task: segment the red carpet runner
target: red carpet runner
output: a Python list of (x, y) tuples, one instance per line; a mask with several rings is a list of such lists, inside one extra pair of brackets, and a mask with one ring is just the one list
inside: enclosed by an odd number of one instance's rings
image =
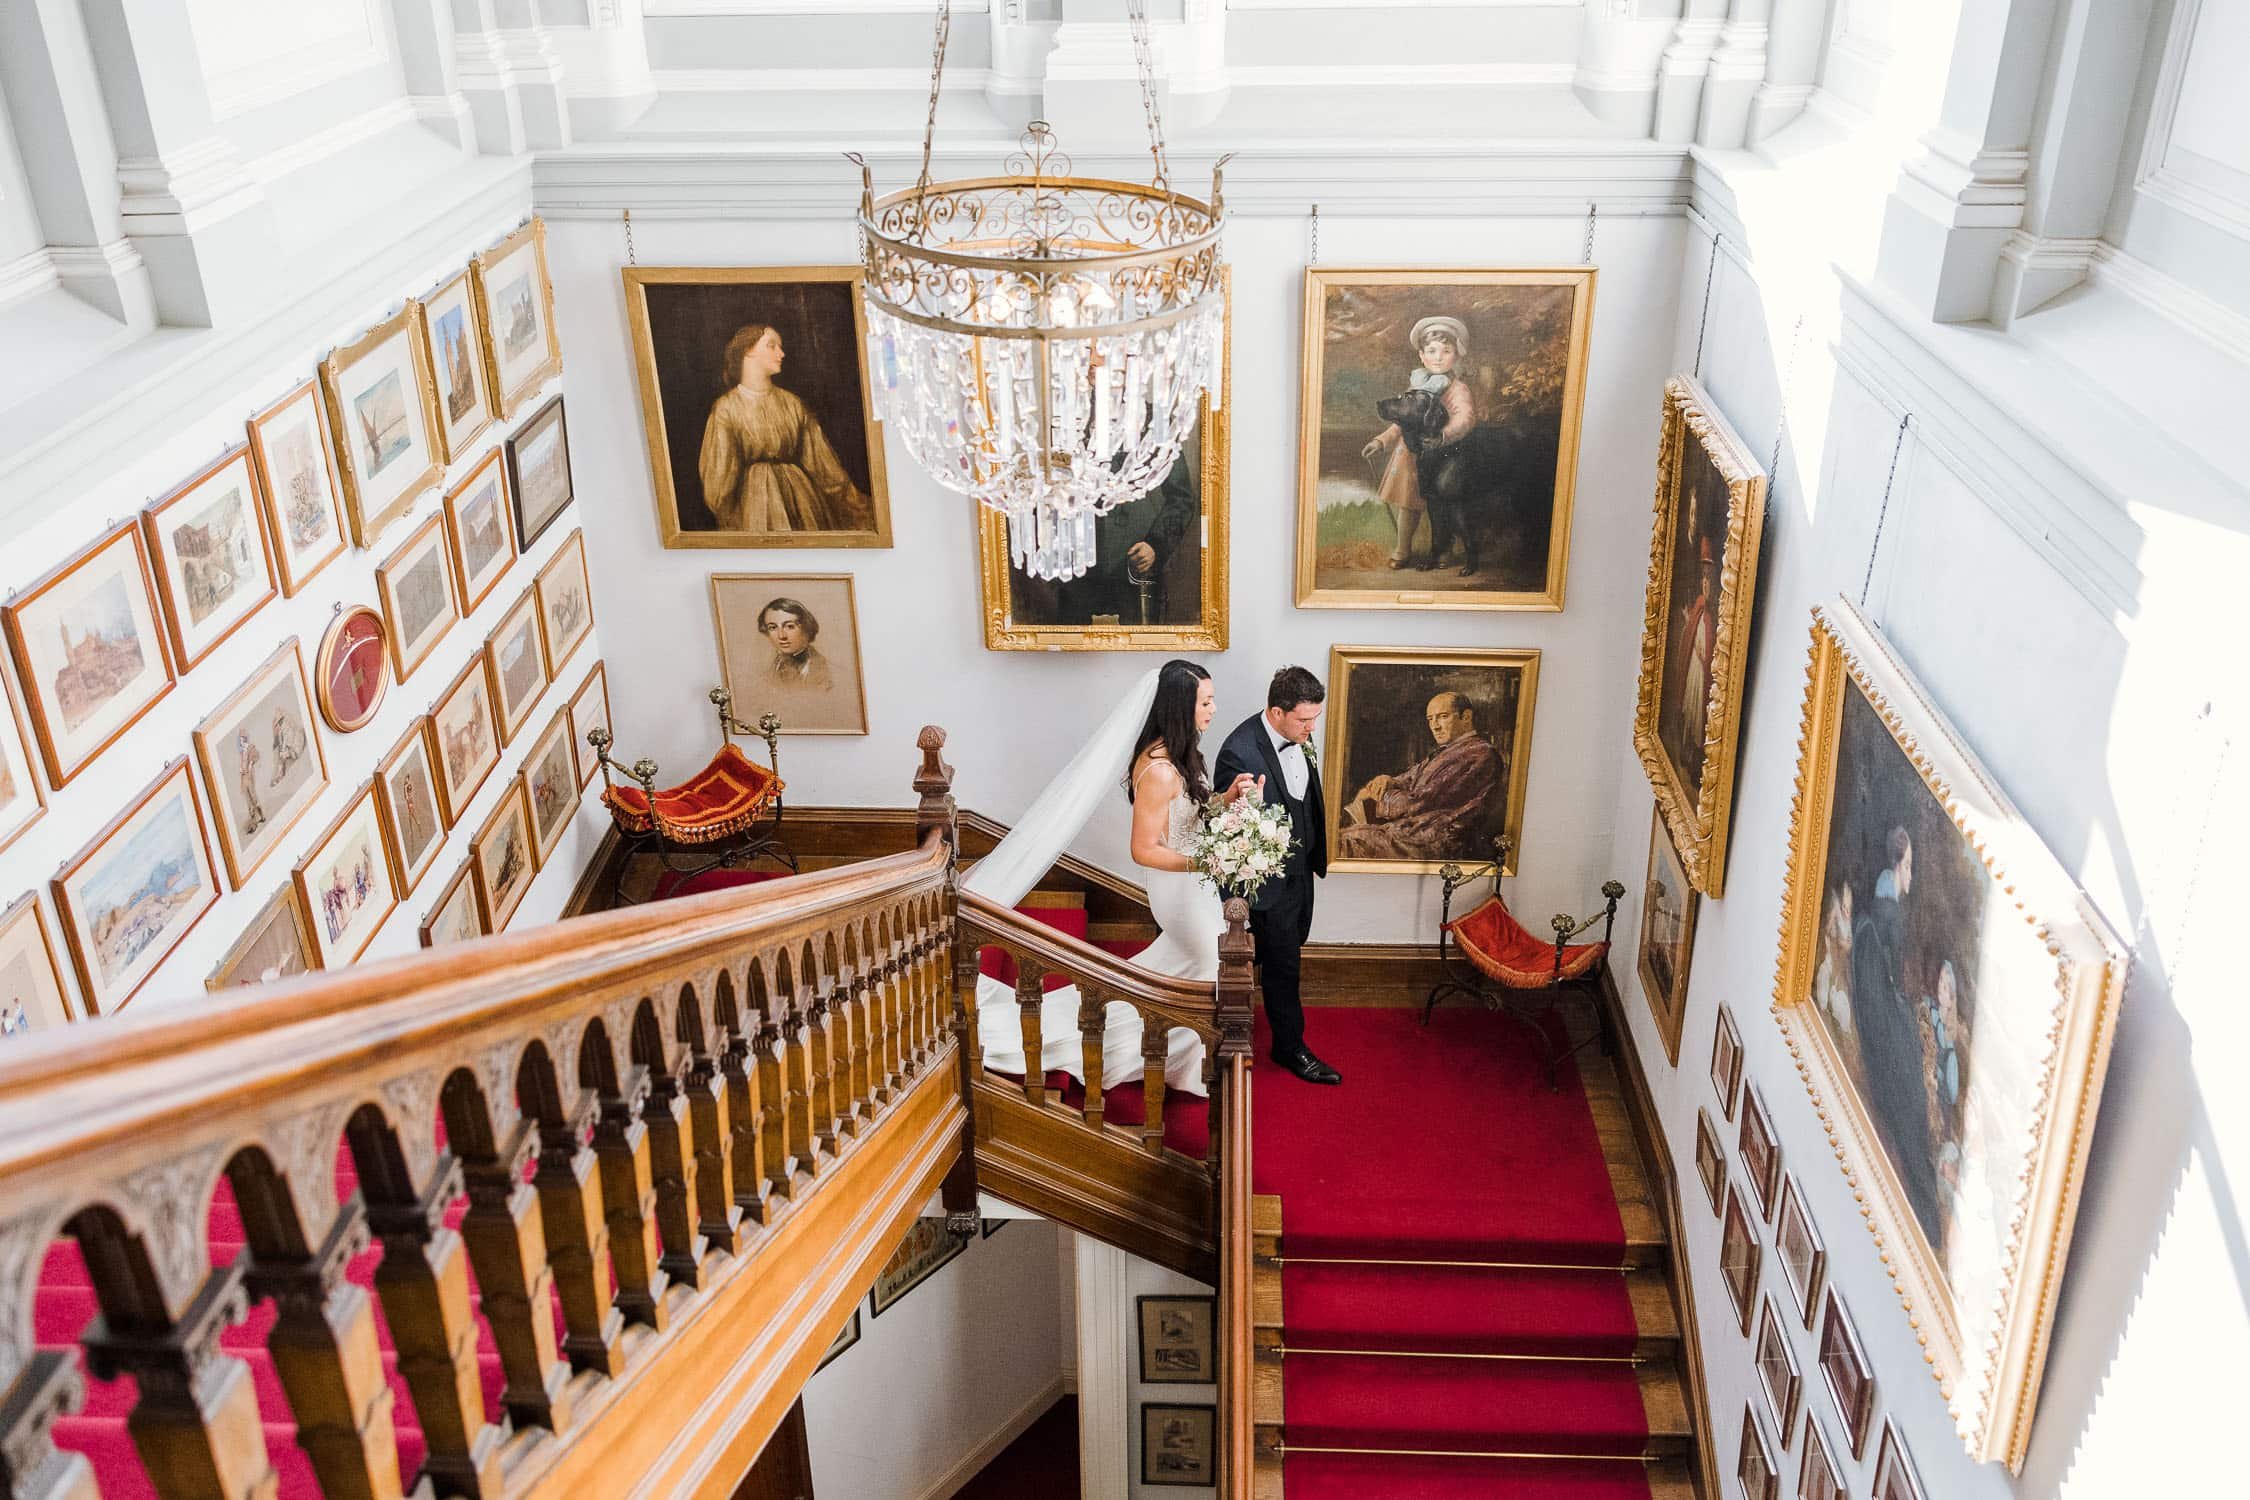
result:
[(1623, 1274), (1624, 1234), (1590, 1109), (1574, 1069), (1565, 1065), (1561, 1092), (1550, 1093), (1522, 1026), (1481, 1010), (1441, 1009), (1426, 1029), (1413, 1009), (1316, 1008), (1308, 1013), (1308, 1042), (1346, 1078), (1341, 1088), (1305, 1084), (1268, 1063), (1262, 1014), (1255, 1102), (1254, 1191), (1282, 1198), (1284, 1469), (1287, 1500), (1645, 1500), (1651, 1491), (1641, 1465), (1597, 1456), (1642, 1454), (1649, 1438), (1633, 1364), (1594, 1362), (1632, 1354), (1638, 1330)]

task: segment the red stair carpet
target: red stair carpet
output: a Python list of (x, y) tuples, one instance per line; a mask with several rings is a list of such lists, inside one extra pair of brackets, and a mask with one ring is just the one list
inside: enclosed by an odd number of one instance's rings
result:
[(1426, 1028), (1415, 1009), (1315, 1008), (1308, 1013), (1309, 1044), (1345, 1076), (1340, 1088), (1306, 1084), (1270, 1065), (1262, 1013), (1254, 1118), (1254, 1191), (1281, 1196), (1284, 1485), (1291, 1500), (1648, 1500), (1650, 1484), (1638, 1459), (1650, 1442), (1638, 1378), (1628, 1361), (1639, 1336), (1624, 1274), (1625, 1236), (1591, 1112), (1574, 1067), (1564, 1065), (1560, 1091), (1551, 1093), (1521, 1024), (1475, 1008), (1441, 1009)]

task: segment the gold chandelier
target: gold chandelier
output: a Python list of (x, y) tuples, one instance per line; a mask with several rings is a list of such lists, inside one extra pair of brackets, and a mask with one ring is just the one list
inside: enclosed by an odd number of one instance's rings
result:
[(871, 365), (887, 427), (939, 482), (1005, 514), (1015, 565), (1044, 580), (1081, 576), (1094, 562), (1097, 517), (1162, 483), (1194, 428), (1202, 398), (1223, 390), (1222, 158), (1215, 164), (1209, 202), (1182, 196), (1171, 188), (1155, 88), (1145, 0), (1126, 0), (1154, 171), (1148, 185), (1074, 176), (1046, 121), (1033, 121), (1000, 176), (932, 183), (931, 152), (950, 23), (950, 0), (939, 11), (920, 176), (914, 187), (877, 198), (865, 159), (851, 154), (864, 179), (860, 210)]

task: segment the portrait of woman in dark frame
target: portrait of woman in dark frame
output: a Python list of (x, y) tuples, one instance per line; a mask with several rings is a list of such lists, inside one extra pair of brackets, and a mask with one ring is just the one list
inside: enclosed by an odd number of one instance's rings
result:
[(624, 274), (661, 540), (666, 547), (889, 546), (889, 517), (881, 438), (874, 421), (864, 368), (864, 322), (857, 267), (626, 268)]

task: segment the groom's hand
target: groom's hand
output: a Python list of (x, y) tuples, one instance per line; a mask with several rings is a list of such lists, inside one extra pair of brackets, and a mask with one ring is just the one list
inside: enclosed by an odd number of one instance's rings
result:
[(1246, 795), (1262, 795), (1264, 780), (1263, 776), (1254, 776), (1246, 772), (1238, 775), (1225, 792), (1225, 800), (1230, 803)]

